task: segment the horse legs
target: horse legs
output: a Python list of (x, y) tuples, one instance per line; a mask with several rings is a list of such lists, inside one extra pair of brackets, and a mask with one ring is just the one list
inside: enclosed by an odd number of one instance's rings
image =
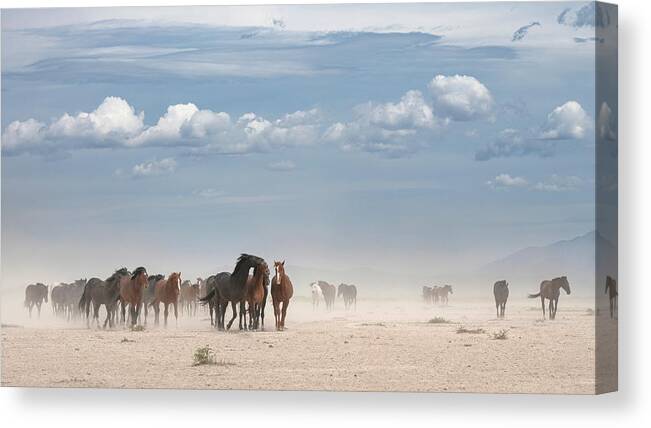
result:
[(178, 313), (177, 302), (173, 302), (174, 310), (175, 320), (175, 324), (177, 328), (178, 326)]
[(549, 319), (552, 320), (554, 319), (554, 311), (553, 313), (554, 300), (552, 299), (550, 299), (549, 306)]
[(217, 317), (217, 326), (218, 330), (224, 331), (225, 329), (225, 313), (228, 306), (228, 302), (226, 301), (224, 302), (218, 302)]
[(496, 309), (497, 315), (496, 315), (499, 320), (500, 316), (500, 302), (499, 304), (496, 300), (495, 306), (496, 304)]
[(165, 302), (164, 305), (164, 326), (167, 327), (167, 323), (169, 310), (168, 311), (169, 305), (169, 303)]
[(230, 330), (232, 324), (237, 316), (237, 313), (236, 302), (234, 301), (231, 302), (232, 313), (232, 317), (229, 321), (227, 325), (227, 330)]
[(554, 301), (554, 311), (553, 309), (554, 315), (554, 320), (557, 312), (558, 301), (558, 298), (557, 297)]
[(545, 301), (544, 303), (545, 298), (541, 295), (541, 302), (542, 306), (543, 320), (544, 320), (546, 316), (545, 307)]
[(275, 326), (277, 331), (280, 330), (280, 311), (279, 302), (275, 301), (273, 303), (274, 310), (275, 324)]
[(289, 304), (289, 299), (283, 302), (282, 310), (281, 329), (284, 330), (285, 326), (285, 321), (287, 308)]
[(159, 307), (160, 303), (161, 302), (155, 301), (151, 303), (153, 304), (155, 320), (154, 321), (155, 325), (159, 325), (160, 305)]
[(38, 317), (40, 320), (41, 312), (41, 303), (39, 302), (36, 303), (38, 313)]

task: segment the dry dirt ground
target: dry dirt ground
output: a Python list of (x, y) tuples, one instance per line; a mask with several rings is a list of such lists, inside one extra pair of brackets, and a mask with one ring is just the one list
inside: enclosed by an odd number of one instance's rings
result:
[[(149, 324), (144, 331), (86, 329), (84, 322), (68, 323), (53, 319), (48, 305), (42, 318), (13, 323), (3, 318), (1, 386), (62, 387), (318, 390), (345, 391), (413, 391), (555, 393), (592, 394), (595, 390), (595, 321), (590, 300), (579, 301), (562, 295), (556, 321), (543, 321), (538, 301), (512, 299), (507, 307), (507, 319), (497, 320), (491, 302), (451, 300), (449, 307), (429, 306), (417, 301), (391, 301), (359, 302), (355, 312), (338, 308), (331, 312), (313, 311), (310, 301), (297, 300), (290, 307), (286, 332), (272, 331), (273, 313), (269, 304), (265, 332), (217, 332), (211, 328), (205, 312), (194, 318), (180, 317), (178, 327), (156, 328)], [(216, 364), (193, 366), (193, 355), (196, 349), (208, 345), (214, 352)], [(447, 323), (429, 323), (433, 317), (443, 317)], [(504, 340), (493, 336), (505, 330)], [(460, 327), (476, 331), (460, 333)]]

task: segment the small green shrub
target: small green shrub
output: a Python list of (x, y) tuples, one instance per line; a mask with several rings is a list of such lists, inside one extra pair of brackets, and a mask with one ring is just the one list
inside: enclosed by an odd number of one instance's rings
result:
[(196, 349), (193, 356), (194, 366), (205, 365), (213, 365), (217, 363), (214, 356), (214, 351), (208, 346), (204, 346), (206, 347), (201, 347)]
[(429, 320), (428, 323), (433, 324), (448, 324), (451, 322), (446, 319), (438, 316)]

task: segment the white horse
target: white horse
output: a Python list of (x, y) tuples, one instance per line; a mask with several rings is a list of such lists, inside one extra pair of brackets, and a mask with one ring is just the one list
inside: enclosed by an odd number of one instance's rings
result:
[(313, 310), (314, 310), (318, 309), (320, 302), (323, 298), (323, 293), (320, 286), (319, 286), (317, 282), (315, 282), (310, 285), (311, 287)]

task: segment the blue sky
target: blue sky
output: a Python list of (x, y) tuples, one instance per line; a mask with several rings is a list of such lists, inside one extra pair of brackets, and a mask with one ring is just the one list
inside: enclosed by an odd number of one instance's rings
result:
[(344, 269), (358, 267), (437, 274), (471, 268), (521, 248), (576, 236), (594, 229), (595, 42), (595, 28), (603, 19), (591, 3), (491, 3), (479, 4), (359, 5), (2, 10), (2, 282), (8, 285), (33, 280), (70, 280), (78, 276), (107, 275), (114, 267), (144, 265), (152, 271), (184, 270), (187, 278), (210, 273), (216, 266), (229, 265), (243, 250), (293, 264)]

